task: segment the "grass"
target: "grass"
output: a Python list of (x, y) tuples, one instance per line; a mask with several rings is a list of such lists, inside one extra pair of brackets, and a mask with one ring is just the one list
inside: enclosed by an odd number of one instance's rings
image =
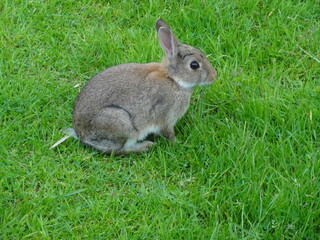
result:
[[(76, 1), (5, 0), (0, 2), (0, 121), (0, 239), (306, 239), (320, 239), (320, 28), (320, 1), (260, 1), (254, 0), (228, 1), (94, 1), (90, 0)], [(50, 146), (63, 136), (62, 128), (71, 126), (73, 103), (81, 87), (95, 74), (107, 67), (126, 62), (160, 61), (162, 55), (153, 25), (159, 16), (167, 21), (181, 41), (200, 48), (206, 53), (220, 75), (213, 86), (197, 88), (192, 98), (189, 110), (176, 126), (178, 142), (172, 145), (162, 138), (156, 139), (157, 145), (147, 153), (124, 157), (104, 155), (82, 146), (75, 140), (69, 140), (50, 151)]]

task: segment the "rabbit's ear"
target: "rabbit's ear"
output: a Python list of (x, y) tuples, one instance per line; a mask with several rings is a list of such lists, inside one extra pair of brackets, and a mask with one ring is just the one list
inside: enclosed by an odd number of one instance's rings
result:
[(156, 22), (156, 28), (158, 35), (160, 44), (162, 48), (165, 52), (168, 58), (171, 58), (177, 55), (177, 46), (179, 42), (178, 41), (176, 37), (175, 37), (167, 23), (161, 19), (158, 19)]
[(178, 51), (177, 46), (178, 43), (170, 28), (164, 27), (160, 27), (158, 30), (158, 35), (160, 44), (162, 48), (165, 52), (168, 58), (172, 58), (176, 56)]
[(158, 20), (157, 18), (156, 25), (156, 31), (158, 32), (160, 28), (161, 27), (165, 27), (169, 29), (170, 29), (170, 28), (166, 22), (159, 18)]

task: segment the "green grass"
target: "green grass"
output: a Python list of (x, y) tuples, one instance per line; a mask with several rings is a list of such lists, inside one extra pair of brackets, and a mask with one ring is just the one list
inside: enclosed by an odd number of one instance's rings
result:
[[(263, 239), (320, 239), (320, 4), (319, 0), (295, 1), (220, 0), (214, 1), (97, 1), (89, 0), (77, 1), (5, 0), (0, 2), (0, 189), (0, 239)], [(81, 87), (95, 74), (107, 67), (126, 62), (160, 61), (162, 54), (154, 28), (155, 21), (159, 16), (168, 22), (180, 40), (203, 50), (219, 73), (218, 79), (212, 86), (197, 88), (192, 98), (189, 110), (176, 126), (178, 142), (172, 145), (162, 138), (156, 139), (157, 145), (147, 153), (124, 157), (104, 155), (82, 146), (78, 141), (70, 139), (51, 151), (49, 147), (63, 136), (62, 128), (71, 126), (73, 103), (80, 89), (73, 87), (79, 83)]]

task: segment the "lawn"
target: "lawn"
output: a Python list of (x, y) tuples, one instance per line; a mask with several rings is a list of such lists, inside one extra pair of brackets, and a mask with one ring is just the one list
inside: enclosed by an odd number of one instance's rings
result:
[[(0, 239), (265, 239), (320, 239), (320, 2), (316, 0), (297, 1), (219, 0), (170, 1), (34, 0), (5, 0), (0, 2), (0, 218)], [(178, 141), (173, 144), (161, 137), (156, 139), (156, 145), (148, 152), (138, 155), (118, 156), (102, 154), (84, 146), (71, 138), (52, 150), (48, 148), (65, 135), (60, 129), (71, 127), (73, 103), (80, 90), (91, 77), (108, 67), (122, 63), (160, 61), (163, 53), (158, 43), (154, 25), (159, 16), (168, 22), (181, 42), (197, 47), (204, 51), (219, 74), (215, 84), (196, 88), (188, 111), (175, 127)]]

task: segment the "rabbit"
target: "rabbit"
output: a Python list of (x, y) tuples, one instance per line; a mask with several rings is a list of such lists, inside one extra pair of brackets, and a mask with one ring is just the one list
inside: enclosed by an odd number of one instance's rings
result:
[(191, 46), (179, 43), (170, 28), (162, 19), (157, 19), (156, 28), (160, 45), (165, 52), (165, 56), (161, 63), (154, 62), (142, 64), (136, 63), (125, 63), (105, 69), (90, 80), (80, 92), (75, 102), (73, 112), (73, 129), (69, 130), (74, 137), (79, 138), (82, 143), (103, 152), (125, 153), (146, 151), (155, 143), (145, 140), (149, 134), (162, 135), (171, 141), (176, 141), (174, 127), (177, 121), (184, 115), (188, 108), (193, 90), (196, 85), (205, 85), (210, 84), (215, 80), (217, 73), (204, 54), (199, 50)]

